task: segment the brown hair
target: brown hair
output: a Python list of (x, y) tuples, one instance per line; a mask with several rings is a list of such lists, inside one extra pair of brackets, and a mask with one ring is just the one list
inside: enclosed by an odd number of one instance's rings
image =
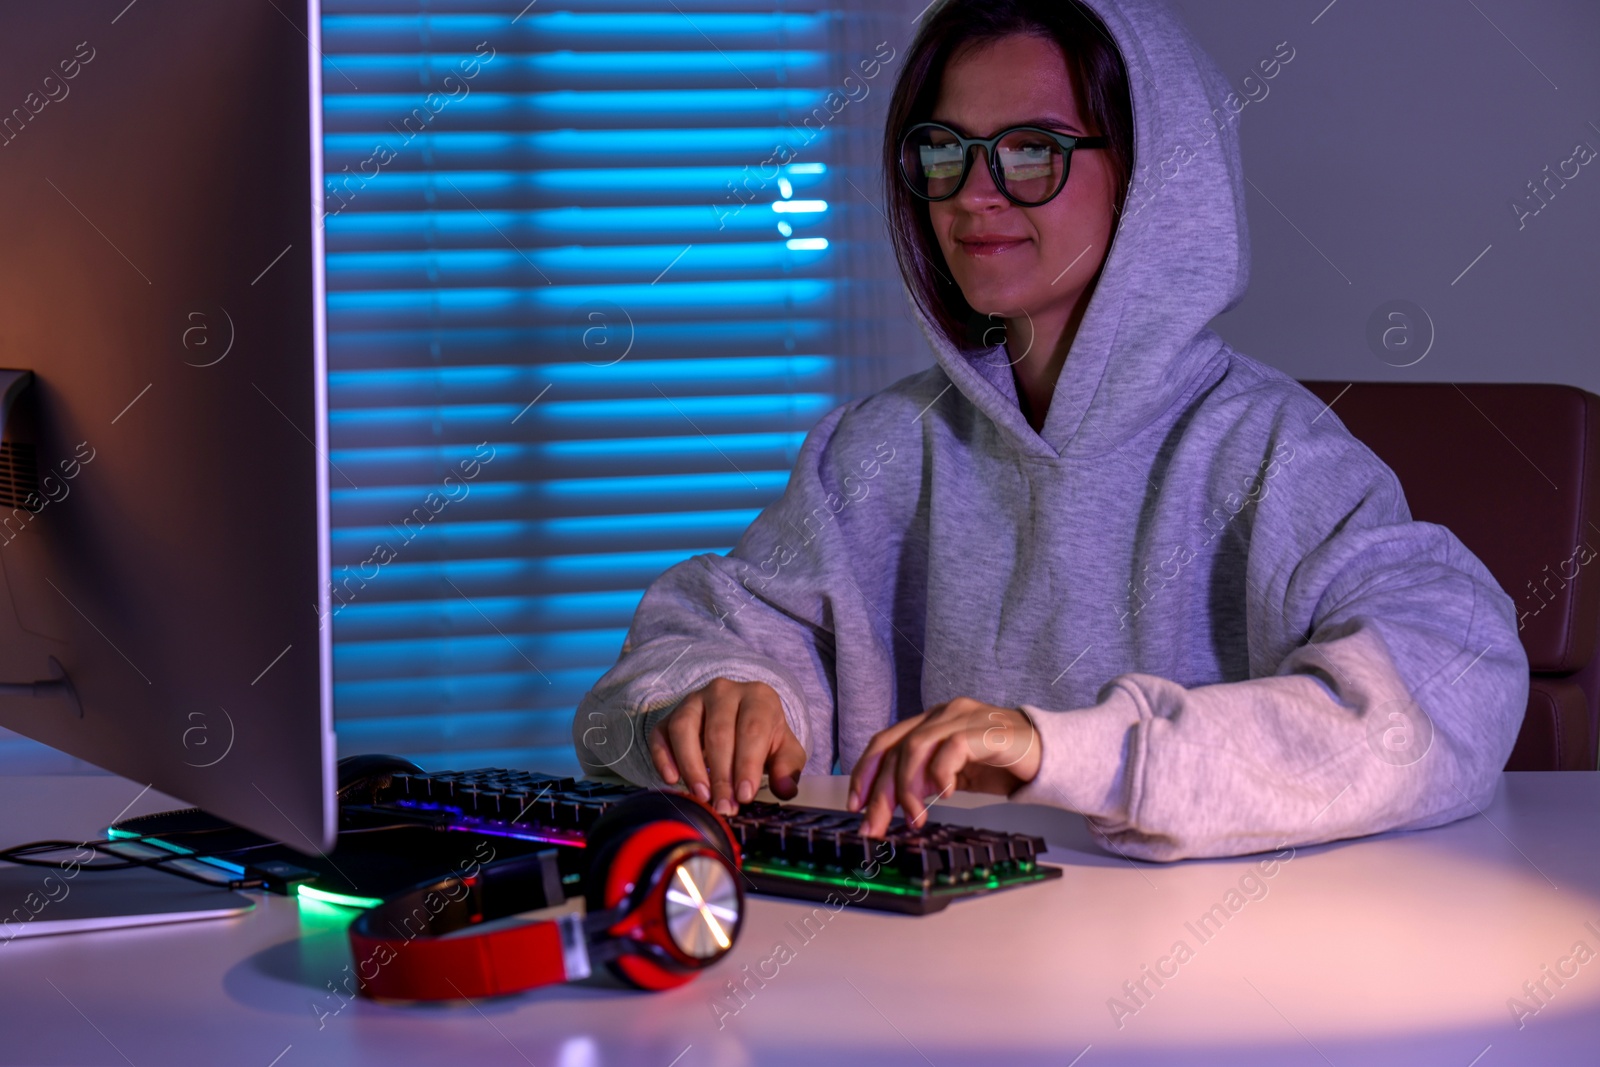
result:
[(1099, 18), (1078, 0), (948, 0), (926, 19), (913, 41), (888, 105), (882, 158), (884, 189), (890, 233), (899, 267), (916, 302), (957, 349), (990, 347), (979, 340), (993, 323), (974, 310), (942, 267), (944, 259), (932, 227), (927, 204), (908, 190), (898, 173), (899, 137), (908, 126), (930, 118), (946, 63), (959, 48), (1019, 33), (1054, 41), (1061, 49), (1090, 133), (1106, 135), (1117, 190), (1113, 213), (1120, 218), (1133, 165), (1133, 116), (1126, 69), (1120, 54)]

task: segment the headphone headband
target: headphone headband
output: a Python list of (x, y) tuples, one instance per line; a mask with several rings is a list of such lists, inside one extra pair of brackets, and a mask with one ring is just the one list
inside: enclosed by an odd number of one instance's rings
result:
[(492, 864), (471, 875), (452, 875), (420, 884), (357, 916), (348, 930), (362, 993), (379, 998), (417, 1000), (460, 999), (518, 992), (543, 985), (585, 979), (598, 962), (637, 987), (660, 989), (685, 982), (730, 951), (742, 921), (743, 896), (736, 865), (723, 851), (732, 841), (711, 842), (705, 829), (679, 817), (656, 817), (660, 808), (642, 804), (632, 806), (646, 822), (629, 824), (631, 811), (619, 811), (618, 831), (602, 844), (591, 840), (587, 881), (589, 910), (472, 934), (458, 934), (470, 927), (565, 902), (556, 848)]

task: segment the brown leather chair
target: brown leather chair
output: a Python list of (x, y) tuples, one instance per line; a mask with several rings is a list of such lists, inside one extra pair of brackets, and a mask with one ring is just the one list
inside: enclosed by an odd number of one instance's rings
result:
[(1517, 605), (1521, 636), (1531, 670), (1529, 705), (1506, 770), (1595, 770), (1600, 732), (1600, 446), (1600, 396), (1566, 385), (1341, 382), (1307, 381), (1302, 383), (1331, 407), (1342, 423), (1397, 473), (1414, 519), (1446, 525), (1488, 568)]

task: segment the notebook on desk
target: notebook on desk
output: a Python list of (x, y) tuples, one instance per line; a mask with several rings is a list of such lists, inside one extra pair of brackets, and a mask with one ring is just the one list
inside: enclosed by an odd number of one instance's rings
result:
[(170, 874), (138, 868), (107, 871), (61, 871), (38, 867), (0, 865), (0, 942), (26, 937), (228, 917), (247, 913), (256, 906), (253, 900), (240, 894)]

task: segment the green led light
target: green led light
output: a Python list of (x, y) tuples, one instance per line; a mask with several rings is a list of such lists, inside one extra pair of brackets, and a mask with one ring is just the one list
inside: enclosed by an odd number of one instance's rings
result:
[(743, 865), (743, 869), (749, 872), (775, 876), (793, 880), (853, 888), (866, 885), (869, 890), (901, 895), (922, 896), (922, 889), (890, 885), (879, 882), (866, 882), (861, 879), (852, 877), (823, 875), (807, 872), (791, 867), (770, 866), (746, 861)]
[(824, 884), (855, 889), (864, 886), (870, 891), (910, 896), (921, 896), (925, 893), (936, 896), (980, 888), (993, 889), (1039, 880), (1043, 876), (1032, 872), (1006, 877), (995, 876), (958, 883), (934, 884), (925, 890), (920, 886), (899, 885), (847, 875), (834, 875), (820, 874), (790, 866), (771, 865), (748, 861), (743, 864), (744, 871), (799, 881)]
[(297, 896), (324, 903), (359, 909), (368, 909), (376, 907), (384, 902), (379, 898), (365, 897), (342, 894), (316, 889), (304, 883), (296, 887)]

